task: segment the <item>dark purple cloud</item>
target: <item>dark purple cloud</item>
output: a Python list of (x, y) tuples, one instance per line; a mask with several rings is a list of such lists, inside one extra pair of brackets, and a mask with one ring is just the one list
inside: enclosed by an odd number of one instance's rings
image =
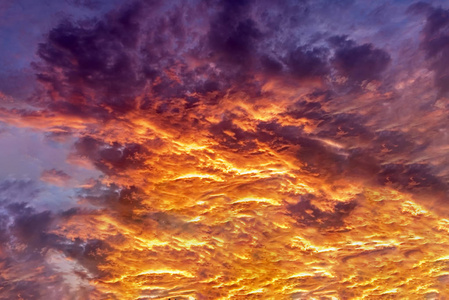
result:
[(356, 206), (357, 202), (354, 200), (347, 202), (340, 202), (333, 205), (332, 211), (323, 211), (311, 203), (311, 200), (316, 200), (314, 195), (304, 195), (297, 203), (289, 206), (288, 210), (292, 217), (296, 219), (299, 224), (307, 227), (311, 226), (321, 228), (338, 228), (344, 225), (344, 220)]
[(351, 82), (359, 83), (365, 80), (371, 80), (380, 79), (382, 74), (386, 69), (391, 60), (390, 55), (383, 50), (374, 48), (373, 44), (368, 44), (358, 45), (353, 41), (341, 36), (336, 36), (329, 39), (330, 43), (334, 45), (336, 48), (335, 54), (332, 61), (338, 71), (344, 76), (348, 77)]
[(435, 84), (442, 95), (446, 95), (449, 90), (449, 75), (448, 71), (449, 61), (448, 57), (449, 51), (449, 21), (448, 10), (441, 8), (432, 8), (428, 14), (425, 26), (423, 30), (424, 38), (422, 46), (426, 52), (426, 57), (430, 64), (430, 68), (435, 72)]

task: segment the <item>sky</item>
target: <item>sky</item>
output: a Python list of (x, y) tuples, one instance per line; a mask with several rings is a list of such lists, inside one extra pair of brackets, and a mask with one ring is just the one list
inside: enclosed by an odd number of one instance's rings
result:
[(139, 0), (2, 0), (0, 10), (0, 299), (189, 299), (449, 299), (449, 5), (447, 1), (365, 0), (191, 0), (179, 1)]

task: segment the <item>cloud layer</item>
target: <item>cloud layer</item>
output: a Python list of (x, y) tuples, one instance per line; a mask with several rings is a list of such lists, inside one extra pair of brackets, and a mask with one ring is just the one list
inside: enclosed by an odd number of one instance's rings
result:
[[(67, 155), (64, 168), (44, 162), (35, 178), (5, 178), (0, 184), (0, 289), (4, 298), (157, 299), (275, 299), (387, 297), (447, 297), (447, 233), (449, 229), (447, 151), (449, 143), (447, 132), (449, 11), (437, 3), (322, 1), (188, 1), (139, 1), (121, 4), (107, 12), (84, 18), (65, 18), (47, 32), (37, 46), (32, 66), (37, 88), (27, 97), (7, 102), (14, 95), (3, 92), (0, 120), (9, 127), (27, 128), (43, 135), (43, 140)], [(53, 205), (39, 206), (45, 189), (58, 189), (61, 198), (70, 197), (70, 208)], [(95, 10), (102, 5), (94, 1), (73, 1), (73, 5)], [(91, 170), (92, 178), (82, 177), (80, 169)]]

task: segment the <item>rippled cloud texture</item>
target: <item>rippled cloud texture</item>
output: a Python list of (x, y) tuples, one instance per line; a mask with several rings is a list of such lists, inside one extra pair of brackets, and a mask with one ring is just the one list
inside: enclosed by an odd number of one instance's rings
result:
[(307, 1), (80, 1), (22, 1), (2, 1), (0, 31), (2, 41), (0, 83), (0, 299), (364, 299), (444, 299), (449, 296), (449, 119), (449, 6), (443, 2), (329, 0)]

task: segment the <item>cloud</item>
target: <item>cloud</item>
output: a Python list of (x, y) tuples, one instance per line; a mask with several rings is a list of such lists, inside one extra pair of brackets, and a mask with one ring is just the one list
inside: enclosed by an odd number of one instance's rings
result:
[(41, 180), (53, 184), (63, 186), (67, 181), (71, 179), (71, 176), (61, 170), (51, 169), (49, 170), (44, 170), (41, 174)]
[(308, 227), (313, 226), (324, 228), (332, 227), (337, 228), (344, 225), (344, 218), (348, 216), (354, 209), (357, 204), (358, 203), (354, 200), (346, 202), (339, 202), (334, 204), (332, 210), (328, 211), (323, 211), (311, 203), (312, 200), (317, 200), (315, 195), (304, 195), (297, 203), (289, 206), (288, 210), (297, 221), (301, 224)]
[(209, 43), (211, 50), (215, 50), (219, 54), (227, 61), (242, 65), (249, 62), (255, 53), (257, 40), (261, 38), (262, 34), (253, 20), (249, 19), (238, 21), (236, 25), (232, 15), (229, 11), (225, 11), (218, 15), (220, 16), (211, 25), (211, 29), (209, 32)]
[[(211, 298), (228, 297), (247, 298), (258, 294), (275, 299), (296, 295), (308, 298), (326, 296), (338, 298), (363, 297), (374, 291), (365, 282), (375, 283), (380, 298), (400, 286), (394, 297), (425, 296), (416, 286), (437, 286), (438, 276), (421, 276), (433, 273), (447, 242), (446, 209), (435, 209), (435, 203), (443, 203), (448, 190), (444, 153), (447, 148), (444, 102), (429, 103), (434, 94), (426, 67), (431, 67), (439, 93), (443, 95), (445, 39), (445, 11), (418, 4), (414, 10), (425, 10), (428, 15), (423, 30), (422, 48), (403, 50), (413, 44), (404, 37), (422, 30), (400, 4), (365, 4), (366, 21), (359, 20), (359, 2), (338, 2), (198, 1), (179, 2), (136, 1), (93, 18), (63, 20), (48, 31), (39, 45), (34, 69), (41, 87), (23, 104), (0, 109), (1, 121), (42, 131), (42, 139), (64, 149), (71, 167), (42, 164), (40, 180), (69, 189), (80, 167), (94, 168), (102, 174), (73, 188), (73, 208), (40, 210), (32, 205), (34, 198), (44, 195), (34, 181), (5, 181), (0, 183), (0, 236), (3, 264), (4, 288), (12, 297), (33, 287), (40, 298), (91, 293), (97, 297), (132, 299), (145, 296)], [(29, 280), (22, 280), (27, 262), (35, 271)], [(388, 35), (376, 27), (382, 20), (391, 31)], [(95, 7), (95, 1), (74, 1), (76, 5)], [(334, 19), (335, 10), (351, 19)], [(417, 117), (425, 101), (428, 108)], [(44, 286), (59, 287), (48, 292)], [(433, 251), (412, 251), (429, 247)], [(373, 257), (379, 264), (367, 264)]]
[(321, 77), (325, 75), (329, 72), (326, 61), (327, 57), (327, 52), (325, 48), (314, 48), (309, 50), (302, 47), (294, 50), (295, 51), (290, 52), (287, 58), (286, 63), (293, 75), (301, 79), (308, 78)]
[(342, 76), (348, 77), (351, 82), (360, 83), (365, 80), (371, 81), (372, 80), (380, 79), (380, 75), (385, 71), (391, 60), (390, 55), (382, 49), (377, 49), (371, 44), (356, 45), (355, 41), (349, 40), (343, 36), (334, 36), (329, 39), (330, 43), (336, 47), (335, 54), (332, 60), (333, 63)]
[(116, 172), (141, 165), (150, 153), (146, 148), (141, 145), (135, 143), (122, 145), (116, 142), (111, 145), (91, 137), (83, 137), (76, 142), (74, 146), (76, 151), (75, 154), (82, 157), (85, 157), (92, 161), (99, 170), (105, 173)]
[(447, 71), (449, 64), (449, 60), (447, 59), (449, 51), (449, 36), (447, 32), (449, 27), (449, 22), (448, 11), (442, 8), (431, 8), (427, 17), (423, 31), (424, 37), (422, 45), (426, 53), (426, 57), (430, 65), (430, 67), (434, 72), (434, 78), (436, 87), (439, 89), (441, 95), (447, 95), (449, 83), (449, 75)]
[[(136, 4), (126, 9), (115, 16), (112, 15), (102, 22), (91, 21), (90, 25), (78, 26), (68, 21), (51, 30), (45, 43), (40, 44), (38, 54), (47, 65), (40, 70), (38, 78), (41, 82), (49, 85), (50, 98), (63, 97), (69, 101), (61, 104), (55, 103), (53, 109), (68, 113), (86, 110), (93, 113), (98, 109), (96, 105), (99, 101), (117, 113), (124, 113), (133, 108), (135, 104), (133, 94), (134, 90), (145, 83), (145, 77), (142, 72), (137, 73), (133, 66), (134, 62), (130, 53), (137, 45), (139, 33), (139, 25), (136, 19), (140, 8)], [(55, 72), (56, 68), (63, 69), (62, 73)], [(107, 113), (103, 108), (103, 116), (107, 118)]]
[(8, 180), (3, 180), (0, 184), (0, 202), (4, 203), (27, 202), (35, 197), (39, 194), (40, 190), (36, 183), (31, 180), (17, 180), (12, 179)]
[[(74, 282), (70, 283), (67, 278), (67, 273), (60, 271), (50, 263), (53, 258), (63, 252), (63, 247), (68, 247), (73, 242), (50, 232), (59, 216), (49, 211), (38, 212), (25, 202), (14, 202), (9, 204), (1, 203), (0, 208), (0, 226), (2, 244), (0, 248), (0, 261), (2, 296), (9, 298), (19, 296), (29, 299), (38, 299), (42, 297), (59, 298), (83, 293), (82, 289), (91, 290), (86, 283), (80, 285), (74, 290), (72, 285), (78, 285)], [(60, 266), (64, 267), (67, 262), (62, 261)], [(78, 281), (75, 276), (72, 280)]]

